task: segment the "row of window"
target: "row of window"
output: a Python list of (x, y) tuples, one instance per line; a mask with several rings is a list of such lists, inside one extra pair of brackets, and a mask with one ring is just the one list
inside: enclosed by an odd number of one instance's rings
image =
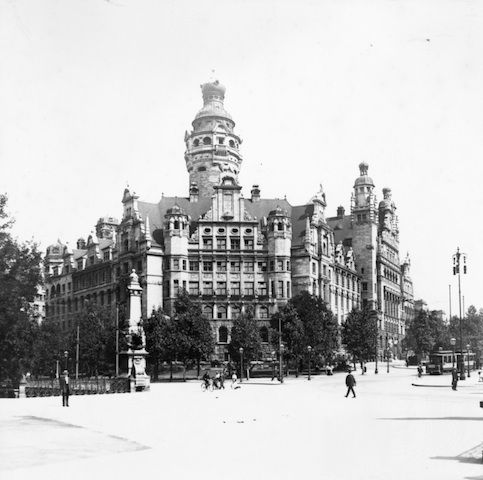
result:
[(46, 315), (47, 317), (51, 316), (62, 315), (69, 313), (77, 312), (82, 309), (85, 300), (87, 301), (91, 301), (96, 304), (105, 305), (111, 305), (113, 296), (111, 290), (105, 291), (107, 292), (102, 291), (98, 293), (94, 293), (85, 297), (84, 296), (76, 297), (72, 301), (69, 297), (66, 301), (62, 300), (61, 302), (46, 305)]
[[(227, 327), (225, 326), (220, 326), (218, 330), (218, 340), (217, 338), (218, 343), (228, 343), (229, 339), (229, 331)], [(262, 343), (268, 343), (269, 341), (269, 331), (267, 327), (263, 325), (260, 329), (260, 336)]]
[[(256, 267), (258, 272), (267, 272), (267, 262), (239, 261), (206, 261), (201, 262), (194, 260), (189, 260), (189, 272), (200, 272), (200, 262), (203, 272), (210, 272), (214, 271), (214, 265), (216, 265), (216, 272), (223, 272), (230, 271), (233, 272), (241, 272), (243, 267), (243, 272), (254, 272)], [(272, 260), (268, 263), (269, 271), (290, 271), (291, 267), (290, 261), (278, 260), (276, 261)], [(172, 270), (179, 270), (181, 264), (182, 270), (186, 270), (186, 260), (172, 259)]]
[[(216, 305), (216, 313), (213, 306), (207, 305), (203, 305), (202, 310), (203, 315), (209, 319), (217, 318), (221, 320), (230, 318), (231, 319), (237, 319), (241, 314), (241, 310), (240, 306), (236, 305)], [(269, 319), (269, 308), (265, 306), (259, 306), (255, 312), (255, 317), (259, 319)]]
[[(216, 250), (227, 250), (227, 239), (223, 237), (216, 237)], [(213, 249), (213, 245), (214, 245), (212, 237), (202, 237), (202, 249)], [(241, 250), (241, 242), (240, 238), (230, 238), (230, 250)], [(244, 238), (243, 240), (244, 250), (254, 250), (254, 238)]]
[[(238, 296), (242, 294), (249, 296), (257, 295), (262, 296), (266, 296), (269, 294), (267, 284), (267, 282), (261, 281), (257, 283), (257, 288), (255, 291), (255, 282), (243, 282), (243, 289), (240, 282), (236, 281), (230, 282), (227, 289), (227, 281), (202, 281), (200, 290), (200, 282), (196, 281), (189, 281), (188, 286), (188, 293), (194, 296), (205, 295), (209, 296), (214, 295), (229, 295)], [(290, 281), (270, 281), (271, 295), (275, 297), (291, 297), (291, 288)], [(186, 281), (173, 280), (172, 293), (171, 297), (180, 294), (180, 288), (186, 290)]]

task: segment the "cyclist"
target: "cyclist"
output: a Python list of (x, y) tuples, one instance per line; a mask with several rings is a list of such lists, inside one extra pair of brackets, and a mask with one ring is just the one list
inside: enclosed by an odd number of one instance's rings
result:
[(213, 383), (215, 388), (220, 389), (221, 389), (220, 380), (221, 382), (221, 377), (220, 372), (217, 372), (214, 378)]
[(208, 372), (209, 371), (206, 371), (202, 378), (204, 380), (206, 387), (209, 387), (211, 380), (211, 378)]

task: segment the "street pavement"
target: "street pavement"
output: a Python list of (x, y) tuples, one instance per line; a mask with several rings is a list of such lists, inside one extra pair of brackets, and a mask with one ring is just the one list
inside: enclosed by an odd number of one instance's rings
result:
[(284, 479), (410, 479), (483, 479), (483, 409), (478, 405), (483, 399), (483, 382), (479, 382), (477, 373), (459, 384), (456, 392), (451, 389), (449, 375), (417, 377), (416, 369), (393, 363), (388, 374), (386, 364), (379, 364), (379, 374), (374, 374), (374, 364), (368, 364), (367, 373), (355, 372), (357, 398), (346, 398), (345, 373), (288, 379), (283, 384), (267, 379), (244, 381), (239, 389), (231, 389), (228, 382), (226, 390), (202, 393), (199, 382), (153, 384), (150, 392), (70, 397), (70, 408), (64, 408), (60, 397), (0, 400), (0, 478), (8, 480), (41, 479), (91, 480), (104, 478), (127, 479), (139, 478), (202, 479), (222, 476), (231, 480)]

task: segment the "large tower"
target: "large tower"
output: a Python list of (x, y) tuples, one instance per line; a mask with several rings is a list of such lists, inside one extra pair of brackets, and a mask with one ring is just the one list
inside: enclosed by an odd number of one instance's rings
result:
[(185, 137), (186, 148), (185, 155), (186, 166), (189, 173), (189, 183), (190, 189), (197, 187), (200, 197), (211, 197), (214, 192), (214, 187), (219, 185), (222, 177), (228, 172), (236, 181), (242, 162), (242, 158), (239, 152), (239, 147), (242, 141), (234, 132), (235, 123), (230, 115), (224, 108), (225, 87), (216, 80), (201, 85), (203, 100), (203, 107), (197, 114), (192, 123), (193, 129), (190, 133), (186, 132)]
[(353, 232), (352, 241), (352, 245), (357, 261), (358, 273), (362, 275), (362, 299), (363, 305), (368, 304), (373, 308), (378, 309), (379, 307), (377, 300), (377, 276), (376, 257), (378, 226), (378, 211), (374, 189), (374, 184), (372, 178), (368, 176), (368, 164), (363, 162), (359, 165), (360, 175), (355, 181), (353, 194), (351, 200), (351, 220)]

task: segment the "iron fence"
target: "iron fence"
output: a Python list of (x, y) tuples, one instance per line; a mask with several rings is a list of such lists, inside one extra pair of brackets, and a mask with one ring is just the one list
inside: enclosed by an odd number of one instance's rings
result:
[[(109, 378), (97, 377), (99, 378), (79, 379), (70, 379), (70, 395), (77, 395), (108, 394), (113, 393), (126, 393), (130, 392), (130, 383), (128, 378)], [(40, 379), (38, 380), (29, 380), (26, 385), (25, 392), (27, 397), (61, 396), (61, 391), (58, 379)]]

